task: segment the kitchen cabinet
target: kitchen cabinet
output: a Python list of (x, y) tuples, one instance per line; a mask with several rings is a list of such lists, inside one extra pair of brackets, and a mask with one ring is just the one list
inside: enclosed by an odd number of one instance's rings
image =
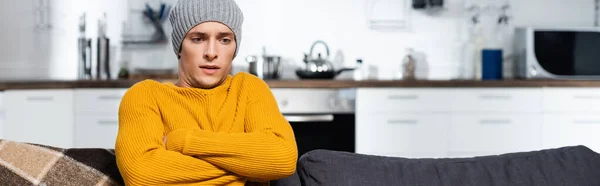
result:
[(540, 88), (358, 88), (356, 95), (356, 145), (357, 153), (371, 154), (387, 156), (412, 157), (467, 157), (523, 151), (539, 150), (542, 146), (542, 92)]
[(597, 134), (600, 129), (600, 88), (554, 88), (544, 88), (544, 102), (543, 107), (544, 111), (543, 118), (542, 139), (544, 148), (554, 148), (563, 146), (584, 145), (596, 152), (600, 152), (600, 135)]
[(447, 141), (450, 123), (446, 122), (451, 118), (448, 114), (400, 114), (392, 115), (373, 113), (362, 113), (357, 115), (356, 136), (356, 151), (359, 153), (375, 155), (393, 156), (419, 158), (429, 158), (444, 157), (447, 155), (448, 145)]
[(471, 156), (493, 155), (505, 153), (524, 151), (539, 150), (542, 145), (541, 143), (542, 139), (541, 130), (542, 124), (540, 115), (524, 114), (485, 114), (475, 115), (462, 113), (453, 115), (451, 121), (451, 125), (448, 137), (449, 147), (449, 151), (448, 156), (452, 157)]
[(358, 88), (356, 92), (356, 153), (386, 156), (409, 157), (417, 158), (426, 157), (433, 158), (446, 157), (448, 149), (448, 135), (450, 123), (450, 112), (451, 107), (450, 103), (452, 95), (447, 94), (453, 89), (438, 88)]
[(75, 89), (74, 93), (75, 105), (75, 147), (80, 148), (114, 148), (115, 143), (118, 130), (118, 111), (121, 100), (127, 89)]
[(49, 89), (47, 90), (9, 90), (5, 91), (4, 100), (6, 109), (5, 113), (4, 138), (9, 140), (42, 144), (64, 148), (69, 148), (73, 146), (73, 124), (73, 91), (69, 89), (65, 89), (55, 90)]
[(3, 139), (4, 137), (4, 132), (3, 132), (5, 116), (5, 108), (3, 99), (4, 95), (4, 93), (0, 91), (0, 139)]
[(567, 113), (576, 114), (581, 113), (596, 114), (600, 114), (600, 88), (543, 88), (543, 97), (544, 101), (542, 106), (544, 113)]
[(75, 107), (75, 111), (78, 113), (103, 114), (112, 115), (116, 116), (118, 113), (118, 109), (120, 105), (121, 100), (127, 90), (128, 89), (74, 89)]
[(453, 95), (450, 99), (452, 102), (452, 112), (457, 113), (524, 113), (537, 114), (541, 113), (542, 95), (541, 89), (537, 88), (457, 88), (452, 91), (454, 91)]
[(600, 115), (596, 114), (595, 115), (585, 114), (544, 114), (543, 119), (544, 125), (542, 129), (542, 139), (544, 148), (555, 148), (567, 146), (572, 146), (583, 145), (597, 152), (600, 152), (600, 137), (598, 134), (600, 130)]
[(111, 149), (115, 147), (115, 145), (118, 129), (118, 118), (116, 115), (88, 114), (77, 113), (75, 121), (75, 142), (74, 147), (79, 148), (107, 148)]
[(373, 112), (392, 114), (400, 112), (407, 113), (420, 113), (443, 112), (448, 112), (451, 108), (451, 100), (452, 95), (448, 94), (453, 91), (453, 89), (441, 88), (359, 88), (356, 92), (357, 99), (356, 102), (356, 113)]

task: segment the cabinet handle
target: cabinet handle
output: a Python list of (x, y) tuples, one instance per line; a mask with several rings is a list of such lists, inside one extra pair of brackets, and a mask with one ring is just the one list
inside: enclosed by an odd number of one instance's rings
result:
[(99, 124), (102, 125), (118, 125), (118, 121), (110, 120), (100, 120), (96, 122)]
[(101, 100), (119, 100), (123, 97), (120, 96), (112, 95), (106, 95), (102, 96), (99, 96), (98, 99)]
[(388, 99), (397, 100), (415, 100), (419, 98), (418, 95), (390, 95), (389, 94)]
[(509, 95), (480, 95), (479, 98), (483, 100), (510, 100), (512, 97)]
[(54, 98), (52, 97), (36, 96), (31, 96), (26, 98), (28, 99), (26, 100), (31, 101), (53, 101)]
[(589, 100), (596, 100), (600, 99), (600, 95), (574, 95), (573, 97), (574, 99)]
[(576, 120), (572, 122), (575, 124), (600, 124), (600, 120)]
[(410, 125), (414, 125), (418, 124), (418, 120), (388, 120), (387, 123), (390, 124), (395, 124)]
[(284, 115), (285, 119), (289, 122), (330, 122), (334, 120), (334, 116), (331, 114), (327, 114), (323, 115)]
[(498, 119), (496, 120), (492, 119), (490, 120), (480, 120), (479, 123), (484, 125), (491, 124), (510, 124), (512, 123), (511, 120), (506, 119), (502, 120), (504, 119)]

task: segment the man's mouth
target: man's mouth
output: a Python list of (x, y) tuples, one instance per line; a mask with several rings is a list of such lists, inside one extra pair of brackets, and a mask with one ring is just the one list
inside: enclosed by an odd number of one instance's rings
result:
[(204, 66), (200, 66), (200, 68), (207, 69), (220, 69), (220, 67), (212, 65), (202, 65)]
[(204, 65), (200, 66), (200, 67), (205, 74), (210, 75), (215, 74), (220, 68), (220, 67), (213, 65)]

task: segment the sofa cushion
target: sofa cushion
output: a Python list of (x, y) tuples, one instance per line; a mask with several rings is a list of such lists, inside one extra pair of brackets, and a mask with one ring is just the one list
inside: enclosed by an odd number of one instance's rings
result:
[(600, 185), (600, 155), (584, 146), (575, 146), (553, 149), (548, 149), (539, 151), (512, 153), (493, 156), (484, 156), (471, 158), (413, 159), (394, 157), (386, 157), (325, 150), (316, 150), (306, 153), (299, 159), (298, 172), (302, 185), (342, 185), (346, 186), (359, 185), (401, 185), (413, 186), (417, 185), (430, 186), (442, 185), (447, 186), (479, 186), (483, 185), (496, 186), (533, 186), (572, 185), (585, 186)]
[(111, 185), (124, 185), (116, 165), (114, 153), (112, 149), (65, 149), (29, 143), (22, 143), (6, 140), (0, 140), (0, 185), (59, 185), (64, 186)]

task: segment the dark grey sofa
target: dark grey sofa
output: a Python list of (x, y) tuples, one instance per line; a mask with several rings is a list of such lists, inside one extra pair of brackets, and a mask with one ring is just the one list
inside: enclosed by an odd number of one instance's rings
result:
[(297, 173), (293, 176), (272, 182), (272, 185), (305, 185), (309, 186), (320, 185), (334, 186), (339, 185), (347, 186), (362, 185), (435, 186), (557, 186), (600, 186), (600, 155), (584, 146), (573, 146), (539, 151), (512, 153), (493, 156), (486, 156), (470, 158), (414, 159), (391, 157), (385, 157), (324, 150), (315, 150), (302, 155), (298, 163)]
[[(413, 159), (376, 156), (324, 150), (314, 150), (300, 156), (296, 173), (292, 176), (270, 182), (274, 186), (295, 186), (299, 185), (316, 186), (323, 185), (332, 186), (341, 185), (345, 186), (362, 185), (376, 186), (380, 185), (417, 186), (553, 186), (600, 186), (600, 155), (584, 146), (574, 146), (547, 150), (468, 158), (426, 159)], [(101, 183), (105, 185), (123, 185), (123, 180), (118, 171), (112, 149), (65, 149), (35, 144), (22, 143), (0, 139), (0, 160), (4, 161), (0, 166), (0, 185), (94, 185)]]

